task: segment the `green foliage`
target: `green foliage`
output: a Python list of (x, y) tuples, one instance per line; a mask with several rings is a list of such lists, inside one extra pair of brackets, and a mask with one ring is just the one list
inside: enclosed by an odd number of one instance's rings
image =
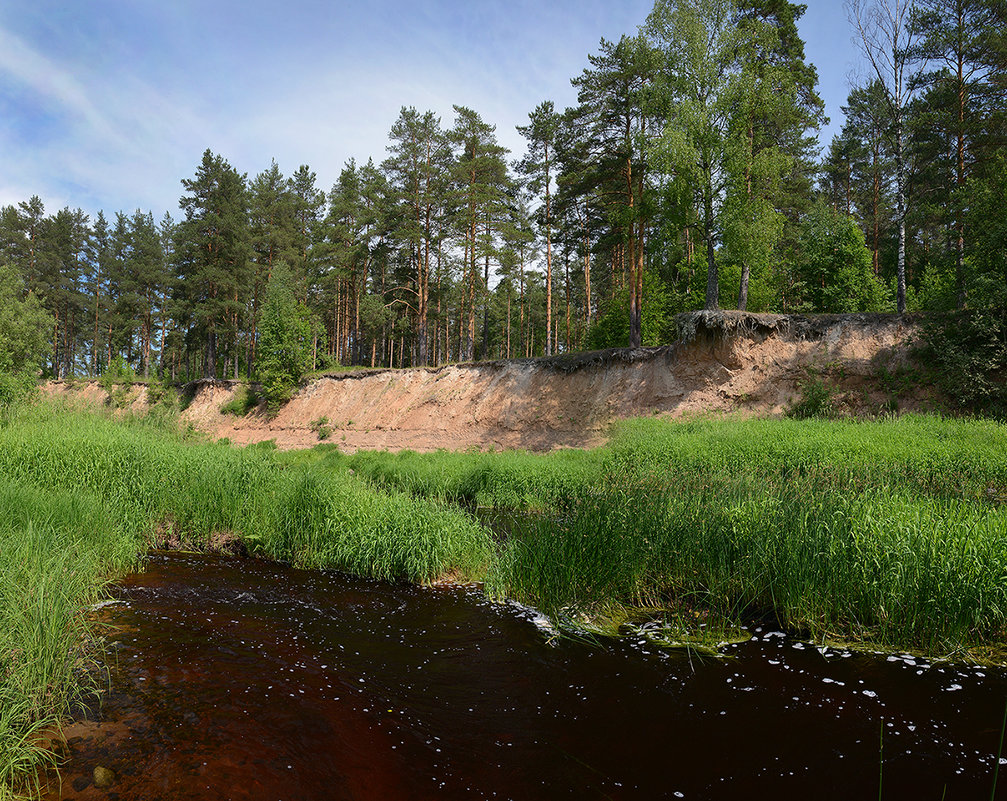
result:
[(830, 386), (819, 376), (810, 373), (800, 384), (801, 398), (788, 408), (787, 415), (797, 419), (807, 419), (815, 417), (824, 418), (834, 417), (835, 412), (834, 407), (833, 392)]
[(961, 409), (1007, 418), (1007, 318), (1005, 309), (983, 309), (960, 313), (932, 316), (924, 323), (923, 336), (941, 387)]
[(259, 400), (253, 388), (246, 384), (240, 384), (235, 390), (230, 400), (221, 405), (220, 410), (221, 414), (228, 414), (242, 417), (248, 414), (258, 404)]
[(147, 414), (166, 424), (175, 419), (180, 409), (180, 400), (178, 391), (164, 377), (158, 377), (146, 384), (146, 400), (148, 407)]
[(297, 387), (310, 364), (311, 329), (308, 310), (295, 298), (290, 270), (282, 263), (274, 266), (266, 290), (266, 297), (260, 325), (259, 355), (257, 365), (258, 375), (269, 412), (274, 414), (283, 403), (287, 401)]
[(973, 243), (971, 263), (973, 275), (971, 279), (970, 296), (974, 298), (973, 303), (991, 306), (1007, 304), (1007, 287), (1004, 282), (1007, 275), (1007, 220), (1004, 211), (1004, 188), (1007, 184), (1007, 155), (999, 150), (984, 166), (983, 171), (968, 183), (971, 200), (967, 217), (968, 226)]
[(85, 648), (91, 641), (81, 609), (104, 597), (103, 587), (108, 577), (136, 566), (136, 546), (119, 527), (114, 516), (93, 494), (52, 490), (0, 480), (0, 798), (9, 798), (9, 792), (34, 794), (40, 770), (54, 766), (55, 759), (42, 735), (54, 729), (61, 719), (74, 712), (83, 696), (96, 691), (94, 672), (85, 670), (94, 652)]
[(310, 425), (311, 429), (315, 432), (320, 440), (324, 440), (328, 439), (332, 432), (329, 420), (327, 416), (322, 416), (311, 421)]
[(136, 375), (132, 367), (125, 362), (120, 354), (115, 356), (104, 372), (99, 380), (107, 395), (106, 403), (113, 408), (124, 408), (128, 405), (132, 386), (136, 379)]
[(907, 308), (911, 311), (917, 311), (921, 310), (947, 312), (957, 308), (957, 291), (954, 272), (952, 265), (937, 261), (928, 263), (924, 268), (912, 305), (907, 298)]
[(0, 264), (0, 421), (6, 420), (15, 408), (29, 396), (36, 384), (48, 346), (48, 337), (54, 322), (34, 293), (25, 293), (21, 275), (12, 267)]
[(15, 410), (29, 398), (36, 388), (37, 377), (26, 371), (19, 372), (0, 370), (0, 422), (6, 422), (11, 418)]
[(811, 209), (802, 223), (800, 236), (801, 256), (797, 268), (802, 284), (802, 295), (805, 309), (809, 311), (839, 313), (889, 311), (892, 307), (889, 291), (873, 274), (870, 253), (866, 247), (863, 233), (853, 219), (820, 202)]
[[(641, 344), (646, 347), (669, 343), (673, 319), (671, 312), (671, 304), (666, 286), (652, 271), (644, 271), (644, 291), (641, 318)], [(594, 323), (588, 333), (587, 346), (589, 351), (617, 347), (627, 347), (629, 343), (629, 289), (623, 288), (618, 291), (614, 300), (610, 302), (605, 311)]]

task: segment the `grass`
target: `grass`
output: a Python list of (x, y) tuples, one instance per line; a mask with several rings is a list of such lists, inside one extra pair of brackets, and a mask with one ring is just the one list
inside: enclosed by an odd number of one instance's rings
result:
[(681, 619), (684, 611), (734, 624), (764, 617), (817, 638), (868, 641), (893, 648), (957, 654), (974, 647), (1003, 649), (1007, 614), (1007, 431), (997, 423), (921, 416), (871, 422), (812, 420), (698, 420), (674, 424), (650, 418), (618, 425), (610, 446), (596, 451), (547, 454), (405, 454), (365, 453), (340, 458), (342, 465), (382, 487), (503, 509), (536, 509), (542, 514), (526, 519), (501, 548), (486, 579), (491, 592), (538, 605), (552, 615), (604, 616), (624, 605), (665, 608)]
[(259, 399), (252, 387), (247, 384), (239, 384), (236, 388), (231, 399), (221, 405), (220, 410), (221, 414), (228, 414), (240, 417), (246, 416), (249, 412), (257, 406)]
[(90, 632), (81, 611), (102, 596), (105, 582), (138, 564), (136, 548), (117, 523), (92, 494), (45, 490), (13, 484), (4, 478), (0, 482), (0, 800), (35, 791), (38, 768), (53, 764), (53, 757), (42, 734), (52, 729), (94, 686), (94, 673), (85, 669), (94, 651), (84, 647)]

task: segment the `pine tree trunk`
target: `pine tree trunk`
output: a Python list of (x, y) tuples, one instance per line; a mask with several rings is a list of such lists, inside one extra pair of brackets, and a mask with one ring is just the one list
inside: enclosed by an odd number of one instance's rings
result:
[(545, 154), (546, 176), (546, 229), (547, 253), (546, 300), (546, 343), (545, 356), (552, 355), (551, 343), (552, 319), (552, 265), (551, 220), (549, 176), (548, 146), (546, 147)]
[(903, 146), (903, 127), (901, 115), (901, 109), (896, 114), (896, 160), (898, 239), (897, 288), (897, 314), (904, 314), (906, 310), (906, 204), (905, 190), (906, 182)]
[(590, 243), (588, 225), (588, 212), (587, 201), (585, 198), (585, 205), (583, 223), (584, 273), (585, 285), (585, 328), (590, 328), (592, 315), (591, 280), (590, 257)]
[(964, 271), (964, 217), (961, 206), (962, 202), (961, 195), (964, 189), (966, 177), (965, 168), (965, 147), (964, 124), (965, 103), (964, 64), (960, 55), (957, 62), (958, 101), (957, 164), (956, 182), (959, 195), (954, 205), (956, 220), (956, 305), (958, 309), (964, 309), (967, 299), (967, 295)]

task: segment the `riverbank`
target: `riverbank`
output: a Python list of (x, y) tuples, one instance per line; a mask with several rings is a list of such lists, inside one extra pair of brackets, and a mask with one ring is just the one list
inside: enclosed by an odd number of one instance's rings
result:
[[(411, 454), (365, 453), (342, 457), (331, 451), (321, 459), (333, 468), (349, 469), (382, 487), (498, 510), (538, 512), (517, 518), (515, 536), (492, 563), (486, 580), (491, 592), (522, 599), (556, 617), (603, 619), (622, 605), (657, 608), (671, 629), (766, 619), (817, 640), (869, 642), (885, 648), (1003, 660), (1007, 599), (1007, 429), (997, 422), (910, 416), (874, 421), (711, 419), (672, 424), (657, 419), (630, 420), (616, 427), (609, 447), (541, 455), (522, 453)], [(287, 457), (302, 460), (319, 459), (318, 451)]]
[(58, 405), (44, 404), (21, 413), (0, 431), (0, 799), (35, 794), (34, 777), (56, 760), (44, 732), (54, 730), (94, 689), (94, 674), (86, 668), (97, 653), (84, 611), (102, 598), (107, 583), (138, 567), (149, 547), (230, 548), (310, 567), (327, 567), (381, 579), (428, 582), (445, 575), (467, 578), (484, 575), (490, 555), (489, 533), (463, 513), (437, 502), (411, 498), (399, 492), (375, 492), (347, 472), (331, 473), (281, 465), (270, 448), (235, 449), (182, 436), (175, 429), (142, 417), (116, 420), (93, 413), (72, 412)]
[[(614, 429), (609, 446), (583, 451), (478, 453), (341, 453), (336, 445), (282, 453), (265, 444), (237, 449), (140, 418), (118, 419), (43, 403), (0, 429), (0, 538), (1, 689), (6, 717), (0, 720), (0, 775), (7, 792), (52, 757), (32, 736), (69, 712), (81, 696), (87, 626), (80, 611), (100, 599), (105, 583), (135, 567), (149, 547), (227, 548), (307, 567), (330, 568), (391, 581), (483, 580), (487, 594), (539, 607), (561, 626), (604, 629), (613, 621), (640, 624), (667, 640), (714, 641), (728, 627), (765, 620), (816, 641), (845, 640), (943, 656), (1004, 661), (1007, 606), (1007, 431), (998, 423), (913, 416), (868, 422), (714, 419), (672, 423), (654, 418), (623, 422)], [(493, 533), (468, 512), (478, 506), (506, 519), (505, 534)], [(645, 622), (630, 610), (649, 609)]]
[[(923, 411), (939, 407), (941, 401), (931, 382), (919, 379), (923, 371), (913, 350), (920, 335), (920, 321), (910, 316), (859, 314), (799, 316), (722, 311), (686, 313), (678, 317), (679, 338), (671, 345), (649, 348), (622, 348), (544, 358), (516, 359), (409, 369), (358, 369), (314, 376), (273, 416), (261, 404), (247, 403), (249, 387), (245, 382), (203, 379), (184, 386), (182, 419), (214, 439), (225, 438), (238, 445), (272, 440), (280, 450), (314, 447), (322, 434), (342, 450), (526, 450), (539, 452), (562, 448), (592, 448), (605, 444), (612, 421), (656, 414), (674, 420), (712, 413), (779, 417), (804, 397), (810, 384), (837, 415), (864, 419), (898, 411)], [(80, 406), (109, 406), (144, 414), (157, 400), (145, 384), (104, 385), (96, 380), (48, 381), (45, 393)]]

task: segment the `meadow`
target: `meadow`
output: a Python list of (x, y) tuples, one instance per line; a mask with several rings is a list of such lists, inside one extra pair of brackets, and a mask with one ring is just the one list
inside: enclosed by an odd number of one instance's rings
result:
[(1007, 608), (1007, 430), (995, 422), (910, 416), (875, 422), (705, 419), (673, 423), (646, 418), (617, 425), (609, 446), (591, 451), (342, 455), (333, 445), (280, 454), (266, 443), (241, 449), (202, 440), (154, 418), (117, 420), (43, 404), (17, 414), (0, 432), (0, 796), (32, 792), (32, 777), (52, 760), (47, 734), (97, 687), (100, 646), (84, 612), (106, 594), (109, 581), (139, 567), (148, 548), (168, 540), (196, 550), (223, 540), (238, 541), (253, 555), (384, 579), (426, 583), (443, 578), (483, 581), (488, 595), (534, 604), (568, 630), (614, 629), (620, 620), (659, 620), (666, 630), (700, 639), (752, 621), (769, 622), (817, 640), (850, 641), (897, 650), (1003, 661)]

